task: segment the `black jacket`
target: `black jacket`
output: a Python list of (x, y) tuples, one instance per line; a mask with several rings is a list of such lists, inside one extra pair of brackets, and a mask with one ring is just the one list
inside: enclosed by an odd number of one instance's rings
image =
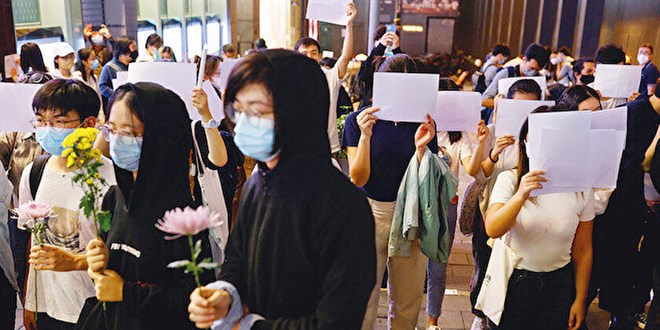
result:
[(287, 51), (277, 50), (251, 55), (261, 57), (273, 71), (276, 126), (276, 146), (280, 151), (280, 163), (271, 171), (265, 164), (259, 163), (259, 173), (248, 180), (243, 190), (236, 228), (231, 233), (220, 278), (236, 286), (243, 302), (252, 313), (260, 314), (267, 319), (256, 323), (252, 329), (360, 329), (370, 294), (375, 284), (376, 265), (373, 217), (366, 199), (331, 163), (329, 144), (326, 132), (329, 100), (327, 82), (317, 63), (301, 55)]

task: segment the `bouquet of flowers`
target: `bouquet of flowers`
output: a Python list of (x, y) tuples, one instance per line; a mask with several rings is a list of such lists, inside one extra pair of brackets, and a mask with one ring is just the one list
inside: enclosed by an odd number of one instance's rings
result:
[(185, 273), (193, 273), (197, 286), (202, 287), (199, 278), (199, 274), (206, 270), (210, 270), (218, 267), (218, 264), (213, 262), (211, 258), (198, 261), (199, 256), (201, 253), (202, 240), (198, 240), (193, 244), (193, 236), (204, 230), (221, 224), (219, 216), (211, 212), (209, 208), (205, 206), (201, 206), (195, 210), (189, 207), (184, 209), (178, 208), (166, 212), (163, 218), (156, 223), (156, 227), (164, 232), (175, 236), (166, 236), (165, 239), (170, 240), (176, 239), (187, 235), (191, 256), (191, 260), (181, 260), (172, 262), (167, 266), (170, 268), (185, 268)]
[(100, 176), (99, 169), (103, 164), (101, 157), (102, 153), (98, 148), (94, 148), (93, 144), (99, 131), (94, 128), (77, 128), (73, 133), (66, 137), (62, 144), (65, 149), (61, 156), (67, 158), (67, 167), (71, 168), (75, 168), (73, 182), (79, 185), (83, 190), (84, 194), (79, 205), (86, 217), (93, 218), (97, 237), (100, 233), (109, 231), (111, 222), (111, 217), (109, 211), (101, 211), (97, 201), (103, 197), (103, 189), (107, 184), (106, 180)]
[[(27, 231), (33, 235), (34, 243), (38, 245), (43, 245), (43, 235), (47, 227), (49, 219), (53, 217), (53, 211), (52, 206), (50, 206), (32, 201), (21, 204), (18, 208), (12, 210), (17, 216), (18, 227)], [(35, 320), (38, 309), (38, 291), (37, 278), (38, 272), (35, 268)]]

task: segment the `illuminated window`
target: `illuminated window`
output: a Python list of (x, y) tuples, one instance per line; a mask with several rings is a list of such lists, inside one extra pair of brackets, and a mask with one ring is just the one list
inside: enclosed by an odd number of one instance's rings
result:
[(216, 15), (216, 17), (211, 17), (207, 18), (206, 27), (207, 31), (207, 35), (208, 53), (214, 53), (219, 51), (221, 47), (221, 39), (220, 28), (221, 28), (219, 19)]
[(144, 46), (146, 43), (148, 36), (154, 33), (156, 33), (156, 29), (155, 25), (147, 21), (138, 21), (137, 43), (138, 49), (140, 55), (142, 55), (146, 52), (146, 48)]
[(202, 24), (201, 19), (197, 18), (190, 18), (187, 22), (187, 41), (188, 57), (192, 59), (196, 55), (201, 55), (203, 46), (203, 39)]
[(182, 54), (183, 50), (182, 45), (182, 24), (177, 20), (173, 19), (163, 20), (163, 38), (164, 46), (168, 46), (172, 48), (174, 52), (177, 59), (183, 59)]

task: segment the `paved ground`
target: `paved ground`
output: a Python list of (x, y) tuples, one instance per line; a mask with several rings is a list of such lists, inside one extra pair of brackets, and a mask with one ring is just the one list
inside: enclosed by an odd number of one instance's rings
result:
[[(471, 252), (471, 238), (463, 236), (457, 229), (456, 238), (454, 242), (453, 249), (449, 259), (447, 288), (443, 304), (443, 308), (439, 324), (442, 329), (456, 330), (461, 329), (470, 329), (474, 316), (471, 312), (471, 307), (469, 299), (469, 282), (474, 262)], [(607, 330), (608, 326), (609, 314), (604, 311), (599, 309), (596, 304), (591, 304), (587, 318), (587, 323), (590, 330)], [(381, 293), (376, 330), (387, 330), (387, 292), (384, 288)], [(428, 317), (425, 311), (426, 303), (425, 297), (420, 313), (418, 325), (418, 329), (422, 330), (426, 329)]]

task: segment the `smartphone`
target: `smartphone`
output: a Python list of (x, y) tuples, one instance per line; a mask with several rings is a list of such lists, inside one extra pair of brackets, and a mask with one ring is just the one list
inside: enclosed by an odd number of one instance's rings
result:
[(397, 28), (395, 24), (387, 24), (386, 27), (386, 33), (391, 33), (389, 32), (396, 33)]

